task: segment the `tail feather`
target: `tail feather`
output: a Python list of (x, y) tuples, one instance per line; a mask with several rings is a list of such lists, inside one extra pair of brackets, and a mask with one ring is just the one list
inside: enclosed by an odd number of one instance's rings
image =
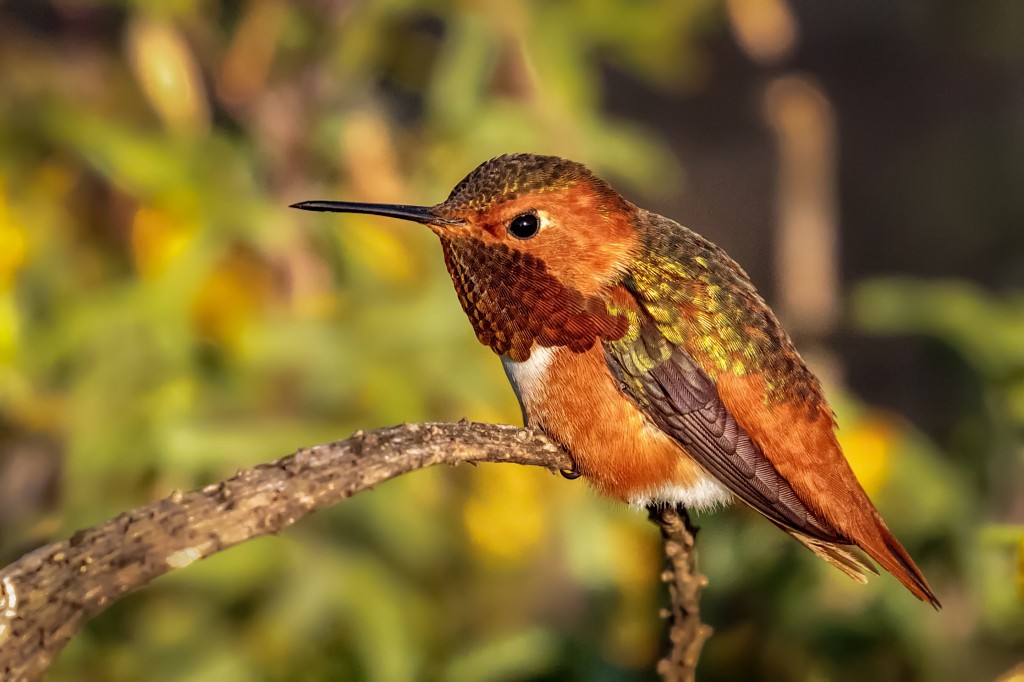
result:
[[(816, 554), (857, 580), (864, 579), (863, 561), (853, 555), (851, 546), (856, 545), (882, 567), (892, 574), (916, 597), (938, 608), (940, 604), (918, 567), (885, 525), (844, 456), (835, 434), (835, 420), (822, 395), (817, 381), (809, 381), (805, 386), (808, 397), (800, 398), (799, 392), (784, 400), (769, 400), (769, 372), (738, 374), (726, 372), (716, 375), (716, 386), (720, 400), (786, 484), (774, 505), (786, 506), (785, 494), (791, 492), (814, 518), (820, 534), (805, 526), (801, 530), (814, 538), (793, 535)], [(761, 505), (750, 503), (757, 509), (773, 501), (760, 500)], [(733, 489), (744, 500), (750, 502), (739, 490)]]
[(868, 580), (868, 573), (877, 575), (878, 571), (860, 551), (857, 547), (848, 545), (840, 545), (818, 539), (788, 528), (781, 527), (788, 533), (818, 556), (847, 575), (858, 583), (866, 584)]
[(877, 571), (865, 554), (894, 576), (917, 598), (932, 605), (936, 610), (941, 609), (941, 604), (917, 565), (880, 518), (876, 516), (877, 526), (873, 538), (866, 534), (853, 538), (851, 544), (842, 544), (809, 536), (793, 529), (780, 526), (785, 531), (817, 555), (859, 583), (866, 583), (868, 573), (878, 575)]
[(937, 610), (941, 609), (941, 604), (922, 573), (910, 555), (876, 514), (877, 526), (876, 538), (855, 538), (857, 544), (873, 559), (894, 576), (912, 593), (921, 600), (929, 603)]

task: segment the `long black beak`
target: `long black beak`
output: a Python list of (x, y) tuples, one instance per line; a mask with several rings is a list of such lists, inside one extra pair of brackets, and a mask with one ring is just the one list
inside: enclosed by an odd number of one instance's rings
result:
[(350, 202), (322, 201), (306, 201), (291, 205), (292, 208), (310, 211), (366, 214), (397, 218), (428, 225), (442, 226), (463, 224), (463, 220), (446, 218), (436, 215), (428, 207)]

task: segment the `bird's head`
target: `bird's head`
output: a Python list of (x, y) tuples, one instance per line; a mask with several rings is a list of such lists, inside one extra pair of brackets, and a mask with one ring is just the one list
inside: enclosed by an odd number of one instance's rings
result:
[(528, 358), (533, 345), (566, 346), (578, 351), (586, 350), (599, 338), (615, 338), (625, 332), (625, 319), (609, 312), (604, 293), (621, 278), (638, 248), (636, 219), (639, 210), (581, 164), (552, 156), (516, 154), (501, 156), (481, 164), (454, 188), (446, 201), (431, 207), (324, 201), (301, 202), (293, 207), (306, 210), (373, 214), (423, 223), (440, 238), (446, 262), (461, 302), (481, 341), (498, 353), (519, 361)]

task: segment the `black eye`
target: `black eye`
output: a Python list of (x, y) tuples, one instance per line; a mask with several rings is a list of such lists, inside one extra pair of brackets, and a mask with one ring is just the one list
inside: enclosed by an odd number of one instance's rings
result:
[(536, 235), (540, 227), (540, 220), (535, 214), (529, 213), (516, 216), (509, 225), (508, 231), (511, 235), (519, 239), (528, 239)]

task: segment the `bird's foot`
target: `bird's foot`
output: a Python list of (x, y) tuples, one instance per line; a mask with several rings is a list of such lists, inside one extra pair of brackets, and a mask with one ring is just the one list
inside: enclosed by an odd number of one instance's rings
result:
[(572, 467), (569, 469), (561, 469), (560, 473), (562, 477), (568, 480), (574, 480), (579, 478), (582, 474), (575, 459), (572, 459)]

